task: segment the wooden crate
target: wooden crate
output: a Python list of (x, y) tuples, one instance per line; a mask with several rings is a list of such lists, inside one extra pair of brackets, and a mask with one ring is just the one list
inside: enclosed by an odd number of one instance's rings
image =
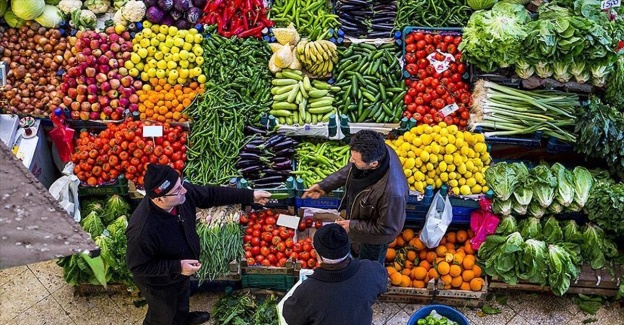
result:
[(292, 259), (289, 259), (284, 267), (264, 266), (256, 266), (258, 265), (250, 266), (248, 265), (246, 260), (241, 260), (240, 263), (235, 261), (230, 263), (230, 271), (233, 273), (237, 273), (241, 275), (256, 274), (262, 274), (269, 275), (267, 274), (290, 275), (295, 275), (298, 277), (299, 270), (301, 269), (301, 263)]
[(80, 284), (74, 287), (74, 294), (82, 297), (89, 296), (93, 296), (105, 294), (125, 294), (137, 297), (140, 294), (138, 288), (132, 289), (127, 286), (123, 284), (109, 284), (105, 287), (100, 285), (86, 284)]
[(444, 284), (442, 281), (438, 281), (434, 295), (433, 302), (457, 307), (481, 307), (484, 305), (488, 292), (488, 280), (486, 278), (480, 291), (476, 291), (453, 289), (444, 289)]
[[(593, 270), (589, 265), (585, 264), (581, 266), (581, 272), (577, 280), (571, 282), (570, 287), (567, 293), (610, 296), (616, 296), (620, 283), (620, 278), (624, 273), (624, 269), (621, 264), (614, 267), (615, 274), (613, 276), (607, 269)], [(538, 284), (525, 282), (521, 282), (516, 285), (510, 285), (492, 276), (490, 283), (490, 288), (496, 289), (515, 290), (535, 292), (551, 292), (550, 286), (542, 286)]]
[(400, 287), (393, 286), (389, 283), (387, 292), (379, 296), (379, 300), (383, 302), (405, 303), (416, 304), (428, 304), (432, 303), (434, 293), (435, 289), (435, 280), (432, 279), (428, 284), (426, 288)]

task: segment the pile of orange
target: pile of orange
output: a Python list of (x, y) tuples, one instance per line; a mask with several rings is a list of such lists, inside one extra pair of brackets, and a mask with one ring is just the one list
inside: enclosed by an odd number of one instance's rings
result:
[(410, 229), (406, 228), (389, 246), (386, 256), (387, 271), (392, 285), (403, 287), (425, 288), (427, 283), (432, 279), (437, 279), (443, 283), (445, 289), (480, 291), (484, 283), (481, 267), (476, 264), (476, 252), (472, 248), (469, 239), (475, 235), (471, 230), (466, 231), (448, 232), (435, 249), (428, 249), (419, 238), (419, 234)]
[(179, 84), (171, 85), (165, 79), (151, 78), (149, 84), (143, 86), (143, 89), (136, 91), (139, 98), (138, 108), (141, 120), (150, 120), (164, 122), (184, 122), (188, 121), (188, 116), (182, 111), (191, 104), (196, 95), (203, 93), (204, 87), (197, 82), (191, 82), (187, 87)]

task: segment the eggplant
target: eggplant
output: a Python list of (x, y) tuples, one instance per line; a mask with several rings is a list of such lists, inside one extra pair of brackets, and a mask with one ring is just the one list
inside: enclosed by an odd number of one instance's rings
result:
[(281, 163), (287, 161), (291, 160), (290, 159), (289, 157), (285, 157), (277, 156), (270, 160), (274, 163)]
[(258, 184), (254, 182), (254, 187), (260, 189), (276, 188), (284, 185), (284, 183), (282, 182), (277, 182), (261, 184)]
[(240, 169), (240, 172), (243, 174), (248, 174), (254, 172), (260, 171), (264, 167), (261, 165), (253, 165)]
[(283, 135), (279, 134), (276, 134), (270, 137), (261, 145), (260, 146), (265, 149), (268, 149), (276, 145), (280, 142), (285, 138)]
[(242, 160), (253, 160), (260, 161), (261, 157), (262, 158), (259, 154), (255, 153), (245, 152), (243, 152), (239, 154), (239, 158)]
[(279, 170), (291, 169), (292, 167), (292, 160), (289, 159), (289, 160), (283, 162), (277, 163), (273, 163), (271, 167), (274, 169)]
[(288, 148), (292, 148), (296, 146), (297, 146), (298, 142), (293, 139), (289, 138), (285, 138), (285, 140), (277, 144), (272, 148), (274, 152), (275, 151), (279, 151)]
[(240, 160), (235, 164), (235, 168), (239, 169), (257, 165), (262, 166), (266, 165), (262, 162), (258, 160)]
[(264, 136), (269, 132), (266, 130), (265, 130), (251, 126), (245, 126), (244, 131), (245, 133), (250, 135), (252, 134), (256, 134)]
[(261, 146), (261, 144), (257, 145), (253, 144), (248, 144), (243, 147), (242, 152), (255, 153), (260, 154), (265, 153), (265, 152)]
[(254, 180), (254, 184), (256, 185), (261, 184), (265, 184), (278, 182), (282, 182), (286, 179), (285, 175), (281, 176), (277, 175), (279, 176), (266, 176), (262, 178)]
[(262, 173), (266, 176), (290, 176), (291, 170), (280, 170), (268, 169), (264, 169), (260, 172)]
[(275, 156), (291, 156), (295, 153), (295, 149), (293, 148), (287, 148), (279, 151), (274, 152)]

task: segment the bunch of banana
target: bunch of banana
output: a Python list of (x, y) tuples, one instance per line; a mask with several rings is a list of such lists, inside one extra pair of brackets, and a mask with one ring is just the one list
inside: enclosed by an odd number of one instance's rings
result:
[(299, 70), (284, 69), (280, 72), (276, 73), (276, 79), (272, 80), (272, 86), (273, 101), (272, 108), (269, 113), (277, 118), (280, 124), (295, 125), (316, 124), (320, 122), (328, 122), (331, 114), (336, 112), (333, 93), (340, 91), (340, 87), (333, 87), (324, 81), (312, 80), (312, 81)]
[(333, 71), (334, 64), (338, 62), (338, 56), (336, 44), (326, 40), (309, 41), (305, 40), (301, 40), (297, 45), (295, 49), (295, 53), (305, 69), (313, 75), (321, 77), (325, 76)]

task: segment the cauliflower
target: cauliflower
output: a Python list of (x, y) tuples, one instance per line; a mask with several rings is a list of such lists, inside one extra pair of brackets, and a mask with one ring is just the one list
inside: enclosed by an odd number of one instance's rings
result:
[(131, 0), (126, 3), (119, 11), (124, 19), (130, 22), (138, 22), (142, 21), (145, 15), (146, 11), (146, 4), (142, 1)]
[(78, 0), (61, 0), (58, 5), (59, 9), (65, 14), (69, 15), (73, 12), (77, 10), (80, 10), (82, 6), (82, 1)]
[(104, 13), (109, 9), (110, 5), (110, 1), (108, 0), (87, 0), (85, 1), (84, 2), (84, 6), (91, 11), (96, 14), (99, 14)]
[(95, 27), (97, 18), (95, 14), (89, 10), (77, 10), (72, 13), (71, 18), (71, 23), (75, 26), (73, 27), (81, 30), (92, 29)]
[(123, 11), (119, 10), (114, 14), (113, 21), (114, 25), (121, 25), (126, 26), (128, 23), (128, 21), (123, 17), (122, 12)]

